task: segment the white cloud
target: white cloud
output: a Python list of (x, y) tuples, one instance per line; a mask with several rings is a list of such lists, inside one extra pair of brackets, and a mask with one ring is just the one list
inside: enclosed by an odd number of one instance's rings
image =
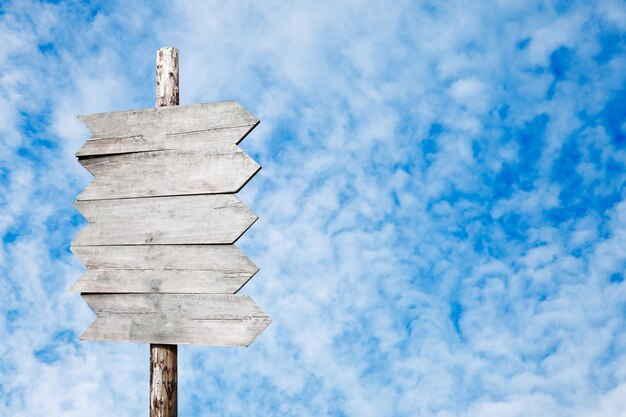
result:
[[(91, 178), (71, 157), (88, 132), (73, 118), (75, 114), (152, 106), (154, 49), (172, 43), (181, 50), (181, 96), (184, 103), (236, 98), (263, 121), (243, 144), (265, 167), (240, 195), (262, 218), (239, 244), (262, 269), (245, 289), (275, 320), (249, 350), (181, 347), (181, 415), (265, 415), (532, 416), (577, 415), (619, 416), (625, 375), (622, 306), (626, 295), (622, 284), (609, 282), (614, 273), (624, 273), (625, 203), (588, 206), (560, 223), (547, 217), (569, 204), (570, 183), (553, 172), (571, 140), (582, 157), (571, 170), (583, 176), (578, 195), (616, 198), (623, 173), (607, 174), (607, 163), (626, 162), (624, 154), (603, 129), (583, 117), (584, 111), (596, 118), (623, 83), (623, 58), (615, 57), (604, 66), (595, 60), (598, 19), (610, 11), (613, 24), (619, 27), (621, 4), (608, 2), (589, 13), (591, 6), (574, 4), (559, 13), (550, 6), (502, 1), (491, 4), (400, 2), (173, 3), (162, 17), (149, 4), (105, 5), (93, 17), (87, 6), (11, 4), (0, 17), (1, 69), (0, 231), (11, 236), (0, 249), (0, 333), (6, 342), (0, 347), (0, 415), (137, 415), (147, 408), (147, 350), (146, 346), (76, 342), (76, 337), (94, 316), (78, 296), (64, 292), (83, 269), (65, 247), (81, 226), (70, 202)], [(574, 49), (576, 56), (557, 85), (549, 67), (549, 56), (562, 45)], [(536, 119), (546, 120), (546, 130), (531, 127)], [(55, 51), (43, 52), (38, 46), (51, 42)], [(516, 169), (509, 179), (498, 177)]]

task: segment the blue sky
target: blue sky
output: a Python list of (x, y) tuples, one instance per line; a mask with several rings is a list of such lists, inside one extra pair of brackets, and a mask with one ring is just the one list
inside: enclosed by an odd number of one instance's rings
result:
[(341, 1), (302, 1), (34, 2), (0, 2), (0, 363), (0, 416), (146, 416), (148, 404), (148, 346), (77, 341), (94, 316), (87, 305), (68, 289), (84, 269), (68, 249), (70, 241), (86, 223), (71, 204), (91, 178), (72, 156), (90, 133), (74, 118), (77, 114), (154, 107), (154, 55), (159, 46), (179, 47), (181, 104), (235, 99), (263, 121), (241, 144), (264, 168), (239, 195), (261, 218), (238, 244), (262, 269), (243, 290), (271, 315), (274, 323), (247, 349), (180, 347), (180, 416), (352, 416), (515, 417), (530, 416), (619, 417), (626, 408), (626, 5), (620, 1)]

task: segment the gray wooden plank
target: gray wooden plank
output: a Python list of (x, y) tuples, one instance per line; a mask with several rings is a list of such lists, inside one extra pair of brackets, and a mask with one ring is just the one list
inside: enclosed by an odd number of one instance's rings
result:
[(228, 194), (186, 196), (77, 201), (73, 203), (89, 223), (75, 239), (72, 246), (98, 245), (186, 244), (232, 244), (256, 221), (257, 216), (242, 203), (235, 195)]
[(178, 270), (123, 270), (92, 269), (85, 272), (77, 282), (71, 287), (70, 291), (92, 293), (171, 293), (194, 294), (236, 294), (249, 280), (252, 276), (246, 272), (208, 271)]
[(248, 347), (254, 340), (272, 321), (268, 318), (251, 318), (243, 320), (178, 320), (156, 315), (148, 316), (136, 314), (128, 315), (114, 315), (102, 317), (98, 317), (80, 338), (82, 340), (168, 344), (176, 345), (187, 344), (211, 346), (235, 346)]
[(222, 319), (227, 320), (237, 320), (249, 317), (266, 317), (266, 314), (254, 302), (248, 295), (214, 294), (82, 294), (82, 296), (98, 316), (112, 314), (167, 314), (182, 318), (200, 320)]
[(140, 197), (186, 195), (193, 194), (236, 193), (261, 169), (259, 165), (236, 145), (230, 144), (207, 149), (194, 149), (148, 152), (111, 155), (80, 160), (80, 162), (95, 178), (78, 197), (78, 200), (89, 200)]
[(256, 125), (246, 124), (242, 126), (227, 127), (205, 130), (167, 134), (160, 132), (153, 134), (146, 134), (133, 136), (100, 138), (94, 137), (87, 140), (75, 155), (81, 157), (118, 154), (164, 150), (187, 149), (199, 149), (232, 144), (239, 144)]
[(247, 125), (252, 126), (258, 124), (258, 119), (249, 113), (235, 101), (226, 101), (213, 103), (163, 107), (148, 109), (82, 115), (77, 117), (93, 132), (93, 139), (102, 138), (117, 138), (137, 136), (156, 136), (160, 134), (168, 134), (216, 129)]
[(80, 338), (84, 340), (178, 344), (197, 344), (215, 346), (248, 346), (272, 320), (247, 296), (202, 294), (81, 294), (96, 314), (97, 318)]
[(88, 269), (153, 270), (182, 270), (205, 271), (245, 272), (252, 274), (257, 273), (258, 267), (234, 245), (136, 245), (132, 246), (122, 245), (113, 245), (109, 246), (79, 246), (70, 248)]
[(241, 289), (258, 270), (257, 266), (246, 257), (239, 249), (232, 245), (140, 245), (136, 246), (74, 246), (72, 250), (89, 270), (71, 287), (70, 291), (83, 292), (122, 293), (235, 293)]

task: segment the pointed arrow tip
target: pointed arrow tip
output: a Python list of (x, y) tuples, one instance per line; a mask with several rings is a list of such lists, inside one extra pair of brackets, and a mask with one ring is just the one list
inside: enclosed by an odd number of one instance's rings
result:
[(69, 287), (68, 292), (80, 292), (80, 286), (78, 285), (80, 280), (80, 279), (77, 281)]
[(93, 129), (92, 120), (93, 122), (93, 115), (79, 115), (77, 116), (76, 116), (79, 121), (83, 123), (89, 130), (92, 134), (95, 133)]
[(256, 327), (255, 329), (256, 333), (254, 336), (245, 347), (249, 347), (259, 336), (271, 323), (272, 321), (270, 317), (266, 315), (267, 316), (261, 317), (260, 317), (255, 321)]

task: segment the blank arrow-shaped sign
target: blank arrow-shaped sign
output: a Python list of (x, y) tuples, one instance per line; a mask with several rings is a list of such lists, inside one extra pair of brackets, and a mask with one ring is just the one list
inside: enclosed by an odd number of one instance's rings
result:
[[(86, 152), (85, 149), (95, 145), (94, 141), (105, 140), (127, 145), (124, 149), (119, 149), (120, 153), (135, 152), (142, 150), (154, 150), (159, 149), (151, 144), (154, 139), (160, 142), (161, 149), (171, 149), (177, 142), (166, 140), (166, 136), (188, 135), (200, 132), (217, 131), (227, 131), (231, 129), (243, 128), (247, 133), (259, 123), (258, 119), (249, 113), (237, 103), (233, 101), (193, 105), (177, 106), (85, 115), (78, 117), (92, 132), (93, 136), (77, 154), (77, 156), (87, 156), (97, 154), (109, 154), (113, 152)], [(136, 144), (142, 144), (142, 149), (137, 148)], [(128, 142), (123, 139), (133, 138)]]
[(232, 244), (256, 221), (257, 216), (251, 211), (233, 194), (221, 194), (217, 195), (203, 195), (124, 199), (114, 200), (100, 200), (78, 201), (74, 204), (89, 223), (73, 242), (73, 246), (96, 245), (178, 244)]
[(171, 133), (167, 134), (159, 131), (150, 131), (140, 135), (116, 137), (112, 133), (112, 137), (102, 137), (94, 136), (88, 140), (75, 155), (80, 158), (129, 153), (168, 150), (210, 148), (214, 146), (237, 144), (252, 130), (259, 120), (254, 119), (247, 122), (244, 120), (242, 125), (235, 125), (218, 128), (205, 128), (193, 131), (182, 131), (178, 133)]
[(71, 290), (86, 293), (219, 293), (223, 294), (235, 293), (258, 271), (258, 267), (252, 262), (235, 245), (139, 245), (135, 246), (74, 246), (72, 250), (89, 270), (72, 286)]
[(228, 346), (248, 346), (271, 321), (267, 315), (248, 296), (205, 294), (82, 294), (83, 297), (98, 316), (89, 329), (80, 338), (86, 340), (106, 340), (124, 342), (142, 342), (172, 344), (198, 344)]
[(80, 160), (81, 164), (96, 178), (79, 196), (77, 200), (88, 200), (139, 197), (181, 195), (211, 193), (234, 193), (240, 190), (261, 167), (236, 145), (231, 144), (208, 149), (170, 150), (110, 155)]

